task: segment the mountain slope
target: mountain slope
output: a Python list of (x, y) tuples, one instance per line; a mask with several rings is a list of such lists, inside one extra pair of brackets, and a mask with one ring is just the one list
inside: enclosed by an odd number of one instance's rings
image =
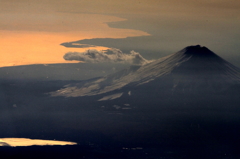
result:
[[(218, 90), (224, 90), (233, 85), (240, 83), (240, 73), (239, 69), (215, 54), (207, 48), (198, 45), (196, 46), (189, 46), (178, 52), (140, 67), (138, 66), (133, 66), (127, 69), (121, 71), (101, 78), (92, 82), (88, 82), (80, 86), (76, 85), (70, 85), (56, 92), (50, 93), (54, 96), (64, 96), (68, 97), (89, 96), (103, 94), (110, 92), (122, 91), (123, 93), (127, 87), (127, 89), (139, 90), (138, 87), (144, 89), (141, 91), (157, 88), (161, 91), (167, 92), (176, 90), (200, 92), (209, 91), (215, 92)], [(152, 90), (151, 93), (155, 93)], [(129, 91), (127, 91), (128, 95)]]

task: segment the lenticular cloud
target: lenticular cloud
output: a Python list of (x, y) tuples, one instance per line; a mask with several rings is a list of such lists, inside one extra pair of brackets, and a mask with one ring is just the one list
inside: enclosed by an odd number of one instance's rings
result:
[(127, 54), (122, 52), (121, 50), (113, 48), (114, 49), (110, 49), (103, 51), (99, 51), (95, 49), (91, 49), (87, 50), (84, 52), (69, 52), (65, 54), (63, 58), (66, 60), (73, 61), (71, 60), (81, 61), (89, 63), (101, 63), (105, 62), (118, 63), (127, 63), (135, 65), (143, 65), (150, 62), (144, 58), (138, 53), (134, 51), (131, 51), (131, 52)]

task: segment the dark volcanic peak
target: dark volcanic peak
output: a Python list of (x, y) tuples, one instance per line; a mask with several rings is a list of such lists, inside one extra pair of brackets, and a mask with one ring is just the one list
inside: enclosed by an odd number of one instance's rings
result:
[(201, 78), (210, 78), (211, 76), (218, 77), (221, 79), (224, 78), (232, 78), (230, 79), (239, 81), (240, 77), (240, 72), (239, 68), (236, 67), (213, 52), (206, 47), (198, 45), (194, 46), (189, 46), (178, 52), (174, 54), (173, 53), (173, 58), (181, 57), (181, 60), (178, 61), (185, 61), (181, 63), (180, 67), (173, 69), (175, 70), (171, 73), (176, 73), (177, 72), (182, 74), (187, 73), (187, 71), (190, 76), (198, 74)]
[[(204, 72), (210, 69), (214, 69), (215, 72), (217, 68), (220, 72), (221, 69), (223, 71), (218, 73), (222, 73), (226, 71), (234, 71), (232, 70), (239, 72), (239, 69), (216, 54), (204, 46), (197, 45), (195, 46), (189, 46), (178, 52), (174, 54), (173, 53), (173, 58), (181, 57), (183, 59), (179, 60), (185, 61), (185, 64), (181, 66), (183, 67), (184, 65), (186, 69), (190, 69), (193, 67), (197, 69), (199, 69), (201, 68)], [(239, 73), (237, 73), (238, 75), (239, 77)]]
[(204, 46), (197, 45), (195, 46), (189, 46), (180, 51), (180, 52), (185, 54), (188, 55), (198, 56), (207, 57), (218, 57), (217, 55), (206, 47)]

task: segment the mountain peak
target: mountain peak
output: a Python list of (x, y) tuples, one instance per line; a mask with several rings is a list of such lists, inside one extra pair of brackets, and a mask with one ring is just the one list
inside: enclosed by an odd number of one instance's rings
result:
[(213, 56), (217, 56), (217, 55), (206, 47), (204, 46), (198, 45), (194, 45), (196, 46), (189, 46), (180, 51), (181, 52), (187, 55), (201, 56), (203, 57), (208, 56), (206, 57)]

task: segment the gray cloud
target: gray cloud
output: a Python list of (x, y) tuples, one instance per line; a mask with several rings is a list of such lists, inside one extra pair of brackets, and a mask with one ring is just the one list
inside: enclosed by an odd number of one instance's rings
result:
[(143, 65), (152, 61), (147, 60), (144, 58), (138, 53), (134, 51), (132, 51), (129, 53), (124, 53), (120, 50), (114, 48), (103, 51), (99, 51), (95, 49), (91, 49), (87, 50), (84, 52), (69, 52), (65, 54), (63, 58), (66, 60), (73, 61), (71, 60), (82, 61), (88, 63), (127, 63), (135, 65)]

